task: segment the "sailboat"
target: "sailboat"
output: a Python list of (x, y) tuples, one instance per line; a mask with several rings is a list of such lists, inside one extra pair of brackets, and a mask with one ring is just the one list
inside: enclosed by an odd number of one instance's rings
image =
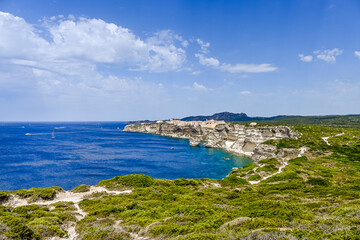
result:
[(55, 138), (54, 131), (52, 133), (52, 138)]

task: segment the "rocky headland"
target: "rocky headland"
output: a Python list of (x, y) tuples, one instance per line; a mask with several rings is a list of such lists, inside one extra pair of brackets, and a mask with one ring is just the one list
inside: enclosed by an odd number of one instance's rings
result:
[(256, 122), (245, 125), (212, 120), (208, 121), (190, 121), (170, 120), (168, 121), (159, 121), (155, 123), (145, 123), (134, 125), (129, 125), (125, 126), (124, 131), (129, 132), (134, 132), (149, 133), (164, 136), (178, 138), (189, 139), (190, 146), (197, 146), (202, 143), (207, 147), (220, 148), (232, 153), (241, 154), (252, 158), (255, 163), (263, 159), (270, 158), (276, 158), (286, 160), (296, 157), (303, 151), (299, 149), (291, 149), (283, 148), (279, 149), (275, 146), (266, 144), (266, 141), (288, 138), (297, 138), (299, 134), (287, 126), (256, 126)]

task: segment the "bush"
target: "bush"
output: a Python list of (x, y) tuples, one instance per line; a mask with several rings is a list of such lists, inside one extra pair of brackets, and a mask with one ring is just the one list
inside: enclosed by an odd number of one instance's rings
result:
[(262, 172), (260, 171), (269, 172), (274, 172), (278, 171), (278, 169), (275, 165), (271, 164), (270, 165), (266, 165), (263, 167), (257, 169), (256, 172)]
[(248, 181), (254, 181), (262, 179), (260, 178), (262, 177), (258, 174), (253, 174), (255, 175), (251, 175), (248, 179)]
[(289, 160), (289, 163), (297, 165), (300, 165), (305, 162), (308, 162), (308, 158), (305, 156), (301, 156), (303, 157), (299, 157)]
[(30, 201), (35, 201), (39, 199), (46, 200), (52, 200), (55, 196), (57, 191), (62, 191), (62, 188), (58, 187), (51, 187), (47, 188), (43, 188), (45, 189), (37, 188), (30, 188), (29, 190), (21, 189), (14, 192), (14, 193), (22, 198), (29, 198), (31, 197)]
[(7, 192), (1, 191), (0, 192), (0, 203), (6, 200), (7, 200), (7, 199), (9, 195)]
[(279, 161), (275, 158), (267, 158), (269, 159), (264, 159), (259, 161), (260, 164), (271, 164), (275, 165), (279, 164)]
[(25, 240), (40, 239), (40, 237), (36, 234), (28, 227), (25, 224), (25, 223), (16, 218), (15, 218), (11, 220), (6, 224), (10, 227), (10, 230), (4, 235), (7, 237), (17, 240)]
[(40, 239), (40, 237), (38, 235), (34, 234), (34, 232), (24, 224), (18, 224), (11, 228), (5, 235), (6, 236), (12, 239), (19, 240), (25, 240)]
[(178, 186), (187, 186), (191, 185), (192, 186), (196, 186), (200, 184), (201, 184), (200, 180), (190, 179), (186, 179), (182, 178), (180, 179), (176, 179), (174, 180), (174, 184)]
[(236, 172), (246, 172), (254, 169), (257, 165), (253, 163), (248, 163), (250, 164), (247, 164), (241, 168), (237, 169)]
[(231, 175), (227, 177), (222, 180), (220, 180), (223, 185), (245, 185), (249, 184), (245, 179), (241, 178), (240, 178), (235, 174), (231, 174)]
[(312, 214), (308, 215), (305, 210), (295, 205), (286, 203), (282, 201), (258, 200), (259, 201), (252, 202), (244, 206), (241, 210), (241, 215), (253, 218), (257, 217), (272, 218), (277, 218), (289, 221), (291, 221), (296, 218), (301, 218), (312, 219)]
[(289, 171), (287, 172), (283, 172), (275, 175), (265, 180), (265, 182), (272, 182), (288, 180), (297, 179), (301, 179), (295, 171)]
[(75, 193), (76, 193), (88, 192), (90, 190), (90, 186), (88, 185), (83, 184), (81, 185), (80, 185), (76, 187), (72, 190), (71, 191)]
[(129, 174), (131, 175), (118, 176), (108, 180), (103, 180), (98, 183), (98, 185), (103, 186), (104, 186), (111, 189), (119, 187), (149, 187), (153, 185), (155, 180), (151, 177), (143, 174)]
[(308, 184), (313, 185), (324, 186), (326, 187), (331, 185), (331, 184), (327, 179), (317, 178), (310, 178), (307, 182)]

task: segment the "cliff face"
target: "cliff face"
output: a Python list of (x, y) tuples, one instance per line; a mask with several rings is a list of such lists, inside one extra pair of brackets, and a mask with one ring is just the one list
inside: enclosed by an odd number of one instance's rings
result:
[(171, 121), (136, 125), (127, 125), (124, 130), (128, 132), (137, 132), (157, 134), (158, 135), (171, 137), (189, 139), (189, 140), (191, 146), (196, 146), (202, 143), (207, 147), (221, 148), (227, 151), (246, 155), (250, 157), (256, 162), (262, 159), (274, 157), (279, 158), (285, 158), (298, 155), (298, 150), (283, 149), (279, 150), (274, 146), (263, 144), (265, 142), (272, 139), (293, 138), (297, 137), (299, 135), (286, 126), (279, 126), (257, 127), (253, 126), (247, 127), (244, 125), (230, 123), (226, 123), (222, 121), (207, 121), (203, 122), (199, 121), (194, 121), (188, 122), (176, 120)]

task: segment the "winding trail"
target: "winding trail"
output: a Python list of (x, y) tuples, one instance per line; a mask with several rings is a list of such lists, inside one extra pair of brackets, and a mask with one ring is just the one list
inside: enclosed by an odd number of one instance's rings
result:
[[(283, 159), (283, 160), (280, 167), (278, 171), (272, 174), (268, 175), (257, 181), (250, 181), (248, 182), (252, 185), (260, 183), (260, 182), (269, 178), (277, 174), (282, 173), (284, 169), (288, 164), (288, 161), (291, 159)], [(304, 146), (299, 149), (300, 151), (298, 155), (298, 157), (301, 157), (305, 152), (307, 148), (305, 147), (307, 146)], [(260, 167), (256, 167), (255, 169), (254, 167), (254, 171), (259, 168)]]
[(329, 138), (341, 136), (345, 134), (344, 132), (341, 133), (333, 136), (327, 137), (321, 137), (323, 140), (327, 145), (331, 146), (331, 145), (328, 141)]
[[(11, 195), (8, 201), (2, 204), (2, 205), (11, 207), (15, 208), (16, 207), (28, 205), (32, 204), (49, 206), (49, 205), (60, 202), (73, 202), (76, 210), (73, 212), (76, 218), (76, 221), (80, 221), (82, 219), (86, 217), (87, 213), (82, 210), (79, 206), (79, 202), (86, 198), (93, 193), (100, 192), (105, 192), (108, 194), (114, 194), (112, 195), (131, 193), (133, 190), (115, 191), (110, 191), (103, 187), (95, 186), (91, 186), (89, 191), (86, 192), (76, 193), (69, 191), (58, 192), (53, 200), (48, 201), (40, 200), (33, 202), (29, 203), (26, 199), (22, 199), (15, 195)], [(71, 222), (67, 225), (66, 230), (69, 236), (66, 238), (54, 237), (50, 240), (73, 240), (77, 239), (78, 235), (75, 230), (76, 222)], [(49, 208), (51, 209), (51, 205)]]

